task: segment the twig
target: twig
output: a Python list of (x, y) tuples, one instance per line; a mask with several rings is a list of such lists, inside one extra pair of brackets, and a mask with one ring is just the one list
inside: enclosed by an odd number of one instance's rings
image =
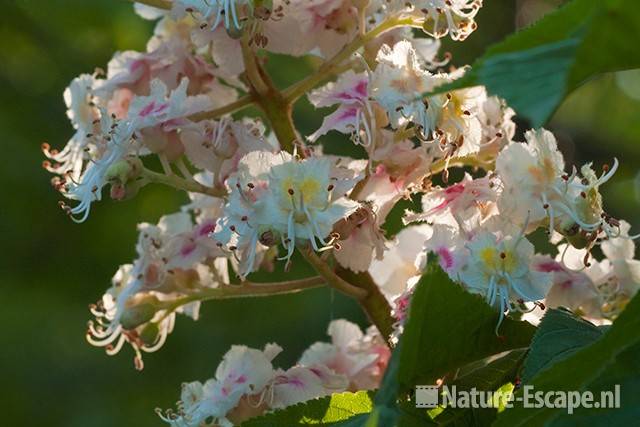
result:
[(194, 180), (188, 180), (175, 175), (168, 175), (152, 171), (148, 169), (144, 169), (141, 177), (149, 182), (166, 185), (181, 190), (205, 194), (214, 197), (225, 197), (227, 193), (226, 189), (220, 188), (214, 188), (206, 186)]
[(367, 33), (358, 36), (331, 59), (321, 65), (317, 71), (306, 78), (284, 90), (283, 94), (288, 101), (293, 102), (322, 82), (335, 74), (335, 70), (343, 61), (347, 60), (350, 56), (367, 43), (385, 32), (400, 26), (412, 26), (414, 23), (414, 19), (409, 17), (402, 18), (396, 17), (388, 19)]
[(230, 114), (249, 106), (253, 104), (255, 101), (252, 95), (247, 95), (229, 104), (219, 108), (208, 111), (197, 113), (190, 116), (189, 115), (189, 119), (196, 122), (209, 119), (215, 119), (226, 114)]
[(323, 286), (326, 282), (324, 278), (317, 276), (307, 278), (280, 282), (259, 283), (255, 282), (244, 282), (239, 285), (226, 285), (215, 288), (205, 288), (196, 293), (185, 296), (172, 301), (167, 301), (165, 305), (159, 308), (172, 311), (182, 306), (195, 301), (206, 301), (220, 299), (247, 298), (254, 297), (262, 297), (294, 293)]
[(299, 251), (307, 261), (316, 271), (321, 276), (326, 280), (327, 284), (345, 294), (360, 300), (367, 297), (368, 293), (367, 291), (349, 283), (337, 275), (331, 267), (318, 257), (314, 251), (309, 248), (300, 248)]

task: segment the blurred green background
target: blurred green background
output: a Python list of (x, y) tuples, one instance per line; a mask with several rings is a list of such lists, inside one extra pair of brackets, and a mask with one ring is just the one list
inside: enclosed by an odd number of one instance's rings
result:
[[(57, 207), (58, 196), (49, 185), (50, 175), (41, 168), (41, 141), (61, 148), (73, 132), (65, 116), (62, 92), (73, 76), (105, 66), (115, 50), (143, 50), (154, 25), (135, 16), (129, 3), (123, 0), (3, 0), (0, 18), (0, 133), (6, 158), (0, 168), (2, 196), (0, 200), (0, 274), (0, 395), (1, 426), (153, 426), (162, 424), (152, 411), (156, 406), (169, 407), (178, 399), (180, 382), (211, 377), (223, 353), (234, 343), (260, 347), (273, 340), (286, 348), (275, 364), (288, 366), (313, 342), (325, 338), (325, 329), (330, 319), (344, 317), (365, 325), (365, 320), (356, 304), (325, 289), (269, 299), (211, 302), (204, 305), (200, 322), (178, 317), (176, 328), (161, 351), (146, 356), (144, 372), (134, 371), (131, 350), (126, 347), (113, 358), (84, 342), (85, 325), (90, 316), (86, 306), (100, 298), (117, 266), (133, 259), (137, 222), (155, 222), (164, 213), (175, 211), (184, 199), (183, 195), (164, 188), (146, 188), (135, 200), (119, 204), (106, 201), (96, 205), (88, 222), (76, 226)], [(617, 156), (623, 164), (619, 172), (604, 188), (607, 211), (639, 227), (640, 166), (640, 72), (630, 72), (598, 78), (573, 94), (556, 114), (549, 126), (558, 136), (569, 164), (592, 160), (599, 166)], [(559, 2), (548, 0), (488, 0), (478, 16), (479, 29), (463, 45), (446, 41), (444, 49), (453, 52), (455, 65), (466, 64), (483, 52), (484, 47), (536, 18)], [(273, 58), (269, 65), (281, 85), (301, 77), (310, 66), (303, 61), (284, 67), (284, 58)], [(296, 114), (301, 132), (311, 132), (319, 122), (308, 104), (301, 103)], [(348, 142), (332, 135), (329, 150), (337, 151)]]

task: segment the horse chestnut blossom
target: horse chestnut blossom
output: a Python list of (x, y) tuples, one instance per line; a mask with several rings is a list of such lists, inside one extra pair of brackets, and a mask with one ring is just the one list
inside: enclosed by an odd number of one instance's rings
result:
[[(157, 351), (165, 344), (180, 313), (197, 321), (201, 304), (219, 299), (272, 296), (327, 286), (359, 301), (372, 324), (365, 332), (347, 320), (333, 320), (327, 328), (331, 341), (314, 343), (286, 370), (273, 365), (281, 347), (269, 343), (261, 350), (235, 344), (227, 353), (209, 381), (184, 383), (177, 410), (158, 411), (161, 419), (174, 426), (229, 426), (274, 410), (334, 393), (379, 388), (393, 348), (401, 337), (415, 291), (429, 264), (442, 269), (455, 285), (481, 296), (495, 312), (497, 336), (504, 318), (518, 311), (535, 323), (546, 306), (567, 307), (597, 323), (612, 322), (640, 287), (640, 267), (629, 223), (609, 215), (601, 189), (614, 175), (619, 164), (568, 166), (552, 132), (543, 128), (517, 133), (513, 109), (483, 86), (446, 90), (472, 70), (451, 66), (452, 56), (438, 53), (442, 36), (459, 42), (472, 35), (481, 0), (149, 0), (136, 3), (139, 15), (158, 22), (145, 51), (116, 53), (106, 69), (74, 78), (63, 94), (73, 132), (66, 146), (59, 151), (44, 143), (45, 168), (55, 175), (51, 182), (66, 200), (59, 204), (77, 222), (86, 221), (105, 193), (118, 202), (132, 199), (147, 186), (164, 185), (185, 193), (185, 204), (157, 220), (140, 224), (134, 260), (118, 268), (111, 286), (92, 308), (87, 340), (112, 355), (130, 344), (137, 369), (143, 369), (142, 353)], [(315, 57), (318, 69), (286, 88), (279, 88), (265, 66), (270, 53)], [(296, 262), (306, 263), (308, 275), (300, 279), (255, 283), (253, 272), (284, 271)], [(318, 110), (309, 135), (299, 132), (292, 117), (297, 100), (305, 98)], [(338, 156), (324, 144), (329, 134), (342, 141)], [(259, 114), (242, 115), (252, 105)]]
[(203, 383), (197, 381), (183, 384), (181, 396), (177, 410), (157, 411), (161, 418), (173, 426), (190, 426), (213, 425), (204, 421), (213, 419), (214, 425), (231, 426), (272, 409), (278, 409), (311, 399), (342, 391), (376, 388), (389, 360), (390, 350), (374, 328), (363, 334), (357, 325), (342, 319), (331, 322), (327, 332), (332, 338), (332, 343), (316, 342), (303, 353), (297, 364), (286, 370), (274, 368), (272, 361), (283, 349), (276, 344), (267, 344), (263, 351), (242, 346), (234, 346), (226, 353), (212, 378)]

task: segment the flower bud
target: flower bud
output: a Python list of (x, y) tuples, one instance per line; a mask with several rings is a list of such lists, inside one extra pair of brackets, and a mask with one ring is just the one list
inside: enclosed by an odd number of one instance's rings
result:
[(125, 200), (134, 197), (138, 192), (142, 185), (138, 179), (142, 173), (143, 167), (141, 160), (136, 157), (129, 157), (110, 166), (107, 170), (105, 176), (105, 180), (111, 184), (110, 195), (113, 200)]
[(143, 182), (139, 181), (135, 181), (125, 186), (120, 183), (112, 183), (110, 191), (110, 196), (113, 200), (122, 201), (131, 199), (135, 197), (144, 184)]
[(154, 323), (147, 323), (142, 330), (139, 335), (139, 337), (144, 344), (148, 346), (152, 346), (157, 342), (160, 331), (158, 324)]
[(125, 305), (125, 308), (120, 319), (120, 323), (124, 329), (131, 330), (150, 321), (154, 316), (157, 311), (160, 302), (157, 297), (150, 295), (145, 295), (140, 298), (134, 297), (129, 299)]
[(105, 174), (105, 179), (108, 181), (112, 181), (124, 183), (138, 178), (143, 170), (143, 165), (141, 160), (136, 157), (128, 157), (115, 163), (108, 168)]

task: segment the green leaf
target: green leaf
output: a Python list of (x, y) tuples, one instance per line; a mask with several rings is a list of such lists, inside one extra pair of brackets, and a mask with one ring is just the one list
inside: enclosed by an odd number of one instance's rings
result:
[[(616, 380), (621, 386), (621, 396), (627, 401), (620, 412), (610, 411), (620, 417), (637, 416), (640, 400), (639, 388), (640, 370), (637, 363), (640, 350), (640, 293), (628, 303), (626, 308), (601, 338), (576, 352), (571, 356), (557, 362), (534, 377), (530, 383), (534, 391), (582, 391), (586, 390), (597, 391), (606, 386), (609, 391)], [(566, 409), (542, 408), (523, 408), (523, 403), (515, 400), (514, 407), (501, 413), (496, 420), (495, 426), (521, 426), (551, 424), (555, 420), (559, 423), (563, 422), (561, 416), (566, 413)], [(585, 410), (585, 412), (599, 414), (602, 410)], [(516, 397), (524, 395), (522, 389), (516, 393)], [(599, 420), (604, 422), (606, 416)], [(576, 425), (572, 420), (570, 425)]]
[(366, 414), (373, 410), (372, 392), (360, 391), (355, 393), (337, 393), (326, 397), (305, 402), (285, 408), (263, 416), (254, 418), (242, 423), (242, 427), (273, 427), (310, 425), (331, 426), (360, 414)]
[[(461, 366), (498, 353), (528, 346), (536, 328), (526, 322), (516, 321), (509, 318), (504, 319), (499, 329), (500, 337), (495, 332), (500, 315), (480, 297), (467, 292), (460, 285), (453, 283), (436, 263), (431, 263), (416, 288), (404, 332), (398, 345), (394, 350), (380, 388), (374, 397), (374, 408), (369, 415), (362, 414), (340, 423), (339, 427), (379, 427), (436, 425), (424, 411), (416, 410), (413, 403), (408, 403), (403, 398), (419, 384), (434, 384), (436, 379)], [(490, 364), (479, 364), (477, 369), (472, 370), (464, 377), (466, 382), (459, 382), (461, 387), (486, 387), (493, 390), (505, 383), (512, 372), (508, 367), (508, 363), (513, 367), (517, 360), (521, 360), (523, 351), (511, 353)], [(404, 401), (400, 408), (397, 404), (399, 398)], [(495, 409), (491, 417), (495, 417)]]
[(603, 335), (603, 331), (599, 328), (566, 310), (558, 309), (549, 309), (543, 318), (533, 339), (529, 353), (525, 361), (522, 382), (527, 383), (542, 370), (561, 360), (565, 359), (584, 347), (591, 344)]
[(413, 295), (409, 315), (402, 338), (402, 350), (400, 355), (399, 374), (400, 384), (407, 389), (411, 389), (417, 385), (426, 385), (435, 384), (436, 380), (464, 365), (504, 351), (528, 347), (536, 328), (527, 322), (514, 320), (508, 317), (503, 320), (498, 331), (500, 335), (495, 334), (499, 319), (499, 313), (487, 304), (482, 297), (469, 293), (459, 285), (451, 281), (445, 272), (436, 264), (432, 263), (420, 280)]
[(587, 80), (599, 74), (612, 71), (640, 68), (640, 57), (637, 53), (637, 46), (629, 40), (640, 40), (640, 11), (635, 0), (575, 0), (543, 18), (530, 27), (518, 32), (489, 48), (486, 53), (475, 62), (470, 70), (462, 79), (437, 89), (436, 93), (478, 85), (485, 85), (490, 93), (503, 97), (520, 115), (529, 119), (535, 127), (543, 125), (568, 94)]
[(604, 371), (595, 382), (589, 385), (589, 389), (598, 397), (600, 393), (614, 390), (617, 384), (620, 388), (620, 408), (606, 408), (596, 409), (578, 408), (572, 415), (560, 413), (550, 424), (554, 427), (568, 427), (578, 425), (582, 425), (609, 427), (613, 425), (635, 425), (640, 417), (640, 365), (638, 361), (640, 357), (640, 342), (616, 356), (615, 362)]
[[(525, 350), (515, 350), (479, 369), (449, 384), (454, 385), (459, 389), (469, 390), (475, 387), (479, 390), (488, 391), (496, 391), (507, 382), (511, 382), (515, 379), (518, 370), (522, 363)], [(436, 419), (439, 425), (450, 426), (473, 425), (477, 426), (482, 425), (490, 425), (497, 416), (497, 409), (487, 408), (468, 409), (456, 408), (446, 408)]]
[(396, 404), (399, 394), (398, 371), (402, 343), (399, 343), (394, 350), (379, 388), (375, 395), (374, 402), (374, 407), (370, 414), (357, 416), (345, 422), (340, 424), (340, 427), (372, 427), (393, 426), (397, 424), (401, 415)]
[[(523, 361), (526, 350), (521, 349), (512, 351), (501, 357), (486, 364), (451, 382), (446, 384), (450, 387), (455, 386), (457, 390), (470, 390), (474, 388), (484, 391), (497, 391), (514, 380)], [(489, 426), (496, 417), (500, 402), (496, 401), (496, 408), (459, 408), (447, 407), (438, 412), (414, 409), (414, 413), (421, 412), (423, 418), (433, 417), (438, 426)], [(412, 411), (408, 405), (413, 405), (413, 401), (405, 405), (406, 411)]]

